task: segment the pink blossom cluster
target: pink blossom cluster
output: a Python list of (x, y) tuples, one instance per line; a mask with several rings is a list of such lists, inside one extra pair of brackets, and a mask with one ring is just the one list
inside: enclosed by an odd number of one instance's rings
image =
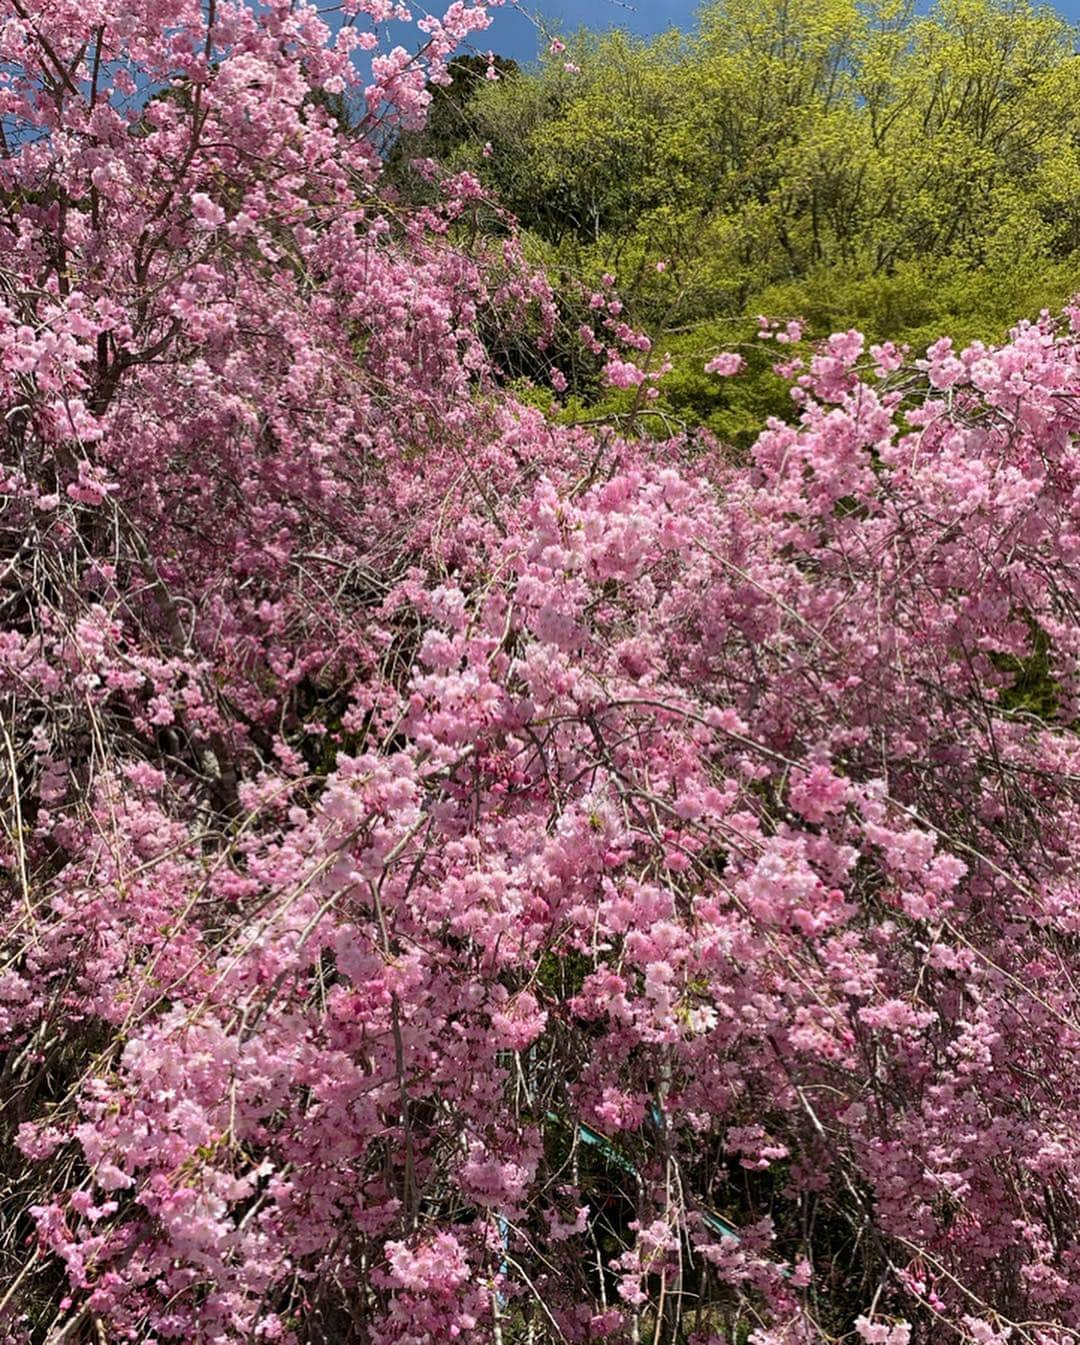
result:
[[(851, 332), (832, 336), (797, 375), (794, 420), (768, 422), (745, 465), (690, 437), (658, 443), (559, 427), (505, 396), (481, 330), (548, 320), (552, 296), (512, 241), (455, 246), (451, 226), (476, 205), (472, 179), (447, 179), (442, 205), (410, 213), (379, 201), (379, 136), (424, 115), (426, 85), (483, 9), (456, 3), (424, 29), (423, 57), (378, 51), (366, 87), (352, 53), (378, 48), (368, 25), (331, 32), (311, 6), (219, 0), (208, 12), (192, 0), (0, 0), (0, 90), (10, 151), (0, 162), (12, 212), (0, 259), (0, 693), (1, 697), (0, 1099), (7, 1185), (0, 1209), (0, 1331), (8, 1345), (82, 1340), (369, 1343), (727, 1341), (752, 1322), (752, 1344), (994, 1342), (1064, 1345), (1080, 1332), (1080, 988), (1076, 987), (1080, 623), (1080, 312), (1020, 324), (1003, 347), (933, 345), (921, 363)], [(637, 388), (617, 307), (600, 294), (611, 381)], [(388, 0), (354, 0), (346, 9), (381, 23), (399, 12)], [(343, 126), (324, 93), (344, 95), (355, 120)]]

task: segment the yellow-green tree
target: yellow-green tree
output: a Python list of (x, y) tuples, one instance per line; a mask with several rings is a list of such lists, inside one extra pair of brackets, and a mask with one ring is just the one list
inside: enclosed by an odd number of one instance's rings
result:
[[(753, 333), (756, 313), (804, 315), (811, 335), (856, 325), (872, 339), (888, 336), (917, 346), (938, 335), (999, 340), (1014, 319), (1060, 303), (1080, 282), (1080, 66), (1074, 59), (1074, 32), (1057, 14), (1021, 0), (942, 0), (924, 17), (904, 0), (709, 0), (692, 38), (673, 33), (647, 43), (622, 34), (579, 35), (535, 70), (481, 85), (462, 112), (462, 134), (445, 158), (475, 171), (521, 219), (536, 257), (560, 274), (590, 281), (613, 271), (630, 312), (676, 359), (658, 408), (737, 439), (759, 422), (763, 411), (783, 409), (785, 395)], [(757, 377), (723, 385), (701, 373), (707, 356), (734, 343), (746, 348)], [(597, 389), (582, 385), (578, 397), (597, 400)]]

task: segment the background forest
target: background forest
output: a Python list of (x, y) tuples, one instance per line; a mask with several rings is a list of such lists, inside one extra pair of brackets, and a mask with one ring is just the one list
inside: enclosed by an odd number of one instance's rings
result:
[[(651, 408), (677, 425), (708, 425), (725, 441), (747, 446), (767, 415), (790, 407), (785, 383), (771, 373), (776, 350), (755, 345), (758, 314), (802, 316), (808, 339), (855, 326), (872, 342), (888, 339), (918, 351), (940, 336), (1000, 341), (1018, 315), (1057, 309), (1076, 287), (1080, 244), (1080, 69), (1071, 26), (1054, 10), (1017, 0), (943, 0), (928, 13), (903, 0), (713, 0), (701, 7), (698, 31), (645, 41), (621, 32), (578, 34), (548, 53), (535, 70), (500, 61), (495, 82), (483, 56), (458, 59), (450, 87), (436, 89), (427, 130), (404, 136), (391, 157), (391, 174), (407, 199), (422, 198), (427, 186), (411, 162), (429, 157), (475, 173), (521, 223), (530, 257), (546, 267), (557, 285), (572, 278), (595, 290), (605, 272), (615, 275), (629, 320), (650, 332), (658, 357), (669, 351), (674, 364)], [(571, 382), (562, 416), (576, 418), (631, 409), (633, 394), (600, 391), (596, 370), (572, 343), (551, 353)], [(720, 348), (740, 348), (754, 376), (719, 385), (702, 366)]]

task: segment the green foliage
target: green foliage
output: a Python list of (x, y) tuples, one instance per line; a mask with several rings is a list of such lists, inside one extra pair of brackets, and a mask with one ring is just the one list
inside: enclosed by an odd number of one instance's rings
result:
[[(1073, 30), (1053, 11), (1018, 0), (942, 0), (924, 17), (903, 0), (708, 0), (693, 38), (670, 34), (648, 43), (620, 33), (578, 36), (531, 72), (509, 71), (496, 84), (473, 76), (455, 104), (455, 135), (435, 135), (448, 167), (471, 169), (520, 217), (536, 254), (555, 274), (593, 285), (604, 272), (614, 272), (631, 321), (643, 326), (676, 361), (655, 409), (741, 443), (766, 414), (784, 413), (791, 403), (770, 367), (777, 348), (754, 345), (755, 314), (805, 316), (811, 338), (856, 325), (872, 340), (888, 337), (921, 348), (934, 336), (1000, 341), (1015, 317), (1058, 305), (1075, 289), (1080, 232), (1080, 66), (1073, 58)], [(725, 382), (701, 373), (706, 358), (731, 347), (749, 354), (751, 377)], [(608, 395), (566, 370), (588, 415), (625, 410), (626, 394)]]
[(1000, 693), (999, 702), (1004, 710), (1050, 722), (1058, 715), (1060, 686), (1053, 678), (1050, 665), (1050, 641), (1045, 632), (1033, 624), (1031, 653), (1023, 657), (1001, 654), (995, 655), (993, 661), (999, 670), (1012, 676), (1012, 683)]
[[(457, 149), (473, 140), (472, 119), (467, 115), (466, 108), (479, 94), (488, 78), (489, 63), (486, 57), (464, 55), (451, 60), (448, 70), (450, 80), (448, 84), (430, 86), (431, 100), (424, 130), (403, 134), (390, 149), (385, 162), (385, 180), (411, 196), (428, 193), (429, 188), (426, 179), (411, 168), (415, 159), (449, 160)], [(495, 56), (490, 65), (500, 79), (516, 77), (520, 69), (515, 61)]]

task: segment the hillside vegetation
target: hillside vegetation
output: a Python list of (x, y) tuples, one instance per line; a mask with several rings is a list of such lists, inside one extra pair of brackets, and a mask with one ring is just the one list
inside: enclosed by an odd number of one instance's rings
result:
[[(888, 338), (920, 350), (937, 338), (1001, 340), (1016, 317), (1059, 307), (1077, 285), (1080, 238), (1080, 63), (1074, 59), (1074, 31), (1054, 11), (1017, 0), (944, 0), (923, 16), (901, 0), (707, 0), (694, 36), (673, 33), (648, 43), (620, 33), (580, 34), (527, 73), (510, 65), (495, 82), (483, 78), (483, 60), (463, 61), (451, 91), (436, 91), (434, 125), (423, 135), (407, 137), (395, 155), (394, 174), (407, 195), (421, 187), (407, 161), (426, 154), (474, 172), (520, 220), (531, 252), (571, 294), (570, 278), (596, 288), (605, 272), (615, 275), (628, 317), (652, 334), (659, 359), (670, 350), (675, 366), (654, 406), (679, 422), (708, 425), (725, 439), (748, 443), (766, 413), (788, 407), (785, 386), (770, 373), (775, 353), (755, 348), (756, 315), (804, 317), (809, 338), (856, 326), (872, 342)], [(552, 355), (571, 377), (571, 414), (627, 408), (628, 395), (600, 395), (593, 365), (567, 349)], [(757, 376), (721, 386), (701, 371), (707, 357), (733, 345), (744, 350)]]

